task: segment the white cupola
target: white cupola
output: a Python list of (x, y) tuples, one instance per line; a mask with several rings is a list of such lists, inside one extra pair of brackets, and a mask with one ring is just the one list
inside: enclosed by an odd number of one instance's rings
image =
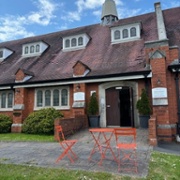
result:
[(105, 0), (105, 1), (102, 7), (102, 16), (101, 14), (102, 25), (110, 25), (114, 22), (118, 21), (118, 16), (115, 2), (113, 1), (115, 0)]

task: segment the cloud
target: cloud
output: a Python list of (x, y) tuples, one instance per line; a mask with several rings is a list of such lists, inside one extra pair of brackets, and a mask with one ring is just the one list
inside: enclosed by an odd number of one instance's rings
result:
[(54, 14), (55, 11), (58, 6), (62, 6), (64, 4), (58, 4), (60, 5), (55, 4), (52, 0), (33, 0), (33, 1), (37, 8), (37, 11), (34, 11), (27, 14), (23, 16), (18, 16), (20, 15), (15, 16), (11, 15), (7, 15), (4, 17), (0, 17), (0, 41), (5, 41), (20, 38), (25, 37), (34, 36), (34, 33), (27, 30), (27, 27), (30, 25), (36, 24), (44, 26), (46, 26), (50, 24), (52, 19), (56, 17)]
[(24, 17), (20, 17), (8, 16), (9, 17), (0, 18), (0, 41), (6, 41), (11, 39), (15, 39), (21, 37), (33, 36), (34, 34), (33, 32), (29, 32), (25, 29), (26, 28), (22, 26), (23, 24), (23, 20), (25, 19)]
[(28, 14), (28, 18), (27, 16), (29, 22), (32, 23), (36, 23), (41, 25), (46, 26), (50, 23), (51, 19), (55, 18), (56, 16), (53, 15), (54, 11), (56, 10), (56, 6), (58, 6), (54, 3), (50, 1), (52, 0), (38, 0), (38, 2), (35, 2), (36, 5), (39, 11), (35, 12), (31, 12), (29, 16)]

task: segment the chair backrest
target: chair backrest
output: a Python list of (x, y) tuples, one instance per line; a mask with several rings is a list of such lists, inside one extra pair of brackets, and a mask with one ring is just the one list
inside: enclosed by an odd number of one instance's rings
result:
[(56, 129), (58, 136), (57, 137), (59, 141), (64, 141), (65, 139), (65, 135), (64, 137), (62, 126), (58, 125), (57, 124)]
[(122, 143), (135, 143), (136, 141), (136, 128), (115, 128), (114, 131), (115, 136), (116, 140), (116, 142), (117, 144), (120, 140), (121, 142)]

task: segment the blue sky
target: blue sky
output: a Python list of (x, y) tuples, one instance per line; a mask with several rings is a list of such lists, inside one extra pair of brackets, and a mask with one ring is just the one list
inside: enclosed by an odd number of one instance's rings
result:
[[(75, 27), (83, 26), (100, 23), (101, 15), (101, 11), (102, 5), (105, 0), (0, 0), (0, 42), (32, 36), (54, 32), (59, 31), (66, 29), (77, 28)], [(162, 9), (166, 9), (180, 6), (180, 0), (115, 0), (117, 8), (119, 19), (125, 18), (154, 11), (154, 2), (161, 2)]]

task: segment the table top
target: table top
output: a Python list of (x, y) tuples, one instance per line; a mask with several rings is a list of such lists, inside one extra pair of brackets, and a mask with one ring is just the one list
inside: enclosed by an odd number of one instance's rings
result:
[(91, 132), (114, 132), (114, 129), (112, 128), (92, 128), (88, 130)]

